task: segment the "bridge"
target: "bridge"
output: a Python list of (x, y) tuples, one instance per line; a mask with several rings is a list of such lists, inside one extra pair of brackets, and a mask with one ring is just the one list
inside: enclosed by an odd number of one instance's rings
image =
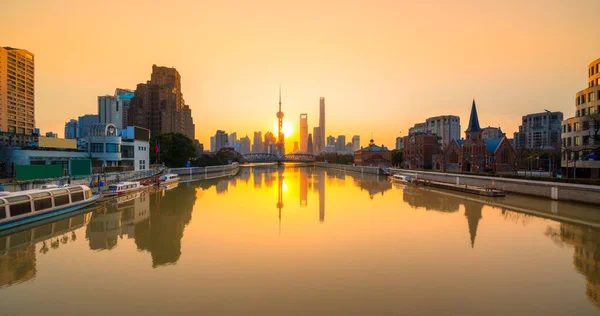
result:
[(279, 156), (269, 153), (251, 153), (242, 155), (243, 161), (252, 163), (269, 162), (313, 162), (317, 159), (315, 155), (298, 153)]

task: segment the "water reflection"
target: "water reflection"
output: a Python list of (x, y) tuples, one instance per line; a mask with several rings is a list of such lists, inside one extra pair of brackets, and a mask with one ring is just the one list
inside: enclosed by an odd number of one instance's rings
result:
[(87, 224), (91, 217), (91, 212), (88, 211), (69, 218), (62, 219), (52, 222), (39, 224), (35, 227), (23, 230), (7, 235), (0, 237), (0, 287), (21, 283), (35, 278), (37, 272), (36, 265), (36, 261), (38, 254), (36, 251), (36, 245), (41, 244), (39, 254), (44, 255), (77, 240), (77, 234), (73, 231)]

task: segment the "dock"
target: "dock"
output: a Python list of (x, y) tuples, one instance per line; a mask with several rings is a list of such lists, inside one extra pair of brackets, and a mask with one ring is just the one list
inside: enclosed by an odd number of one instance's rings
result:
[(481, 187), (469, 185), (460, 185), (454, 184), (435, 181), (418, 179), (415, 179), (411, 182), (420, 185), (444, 189), (456, 191), (484, 196), (489, 197), (504, 197), (505, 195), (504, 191), (498, 189)]

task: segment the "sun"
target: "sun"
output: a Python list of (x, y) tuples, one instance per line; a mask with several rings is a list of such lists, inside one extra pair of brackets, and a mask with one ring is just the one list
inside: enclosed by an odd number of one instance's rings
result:
[[(289, 138), (293, 133), (293, 127), (291, 123), (289, 121), (283, 120), (282, 132), (283, 132), (285, 138)], [(275, 137), (277, 137), (278, 129), (278, 124), (277, 120), (274, 124), (273, 129), (273, 133)]]

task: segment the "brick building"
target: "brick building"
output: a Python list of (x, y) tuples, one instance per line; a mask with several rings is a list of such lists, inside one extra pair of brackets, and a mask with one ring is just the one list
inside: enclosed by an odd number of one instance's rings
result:
[(362, 148), (354, 153), (354, 161), (355, 165), (362, 166), (374, 166), (387, 167), (391, 166), (392, 162), (392, 152), (388, 148), (383, 145), (379, 146), (375, 145), (373, 139), (371, 139), (369, 145), (369, 146)]
[(417, 132), (405, 137), (404, 138), (404, 148), (403, 152), (404, 156), (402, 166), (407, 169), (432, 169), (433, 156), (439, 152), (439, 143), (437, 135), (429, 132)]

